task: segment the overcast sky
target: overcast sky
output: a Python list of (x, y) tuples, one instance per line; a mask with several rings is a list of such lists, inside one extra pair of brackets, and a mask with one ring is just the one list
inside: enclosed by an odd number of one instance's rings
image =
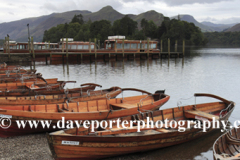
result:
[(88, 10), (92, 12), (96, 12), (105, 6), (110, 5), (116, 10), (123, 14), (137, 14), (151, 10), (154, 10), (168, 17), (175, 16), (179, 14), (188, 14), (193, 16), (196, 20), (200, 22), (205, 21), (209, 21), (215, 23), (240, 23), (240, 0), (86, 0), (42, 0), (38, 1), (28, 0), (14, 0), (8, 1), (4, 0), (0, 0), (0, 23), (13, 21), (31, 17), (36, 17), (50, 14), (54, 12), (58, 12), (59, 13), (67, 11), (76, 10)]

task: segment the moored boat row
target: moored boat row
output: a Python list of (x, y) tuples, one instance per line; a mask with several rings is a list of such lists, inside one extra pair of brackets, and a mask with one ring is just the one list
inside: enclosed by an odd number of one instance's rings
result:
[[(121, 88), (116, 86), (103, 90), (101, 85), (90, 83), (83, 84), (78, 88), (66, 89), (64, 84), (76, 81), (60, 81), (56, 78), (50, 79), (44, 79), (41, 74), (36, 74), (36, 70), (27, 72), (22, 69), (17, 72), (11, 71), (5, 72), (8, 67), (8, 70), (15, 68), (2, 64), (0, 68), (4, 75), (0, 76), (1, 81), (0, 86), (0, 118), (5, 118), (4, 125), (0, 127), (0, 137), (7, 137), (38, 133), (47, 132), (47, 139), (52, 156), (56, 159), (98, 159), (151, 150), (170, 146), (186, 142), (208, 134), (216, 128), (209, 127), (204, 131), (204, 124), (206, 120), (211, 124), (224, 120), (228, 120), (235, 107), (235, 103), (215, 95), (203, 93), (195, 94), (195, 97), (210, 97), (219, 100), (215, 102), (188, 105), (165, 109), (159, 108), (169, 100), (170, 96), (165, 94), (163, 90), (157, 90), (154, 94), (140, 89), (130, 88)], [(48, 121), (52, 124), (48, 127), (37, 124), (33, 129), (33, 125), (28, 124), (23, 127), (19, 127), (19, 121), (28, 122), (33, 122)], [(124, 91), (137, 91), (142, 95), (124, 97)], [(70, 125), (70, 122), (86, 122), (89, 121), (87, 126), (82, 123)], [(235, 131), (230, 138), (236, 140), (238, 134)], [(118, 120), (125, 123), (122, 127), (117, 124)], [(95, 125), (104, 122), (106, 127)], [(59, 127), (59, 122), (61, 122), (62, 127)], [(95, 90), (96, 87), (100, 87), (100, 89)], [(236, 157), (237, 154), (230, 153)], [(226, 147), (221, 150), (226, 150)], [(10, 73), (17, 73), (11, 75)], [(233, 150), (227, 149), (231, 152)]]

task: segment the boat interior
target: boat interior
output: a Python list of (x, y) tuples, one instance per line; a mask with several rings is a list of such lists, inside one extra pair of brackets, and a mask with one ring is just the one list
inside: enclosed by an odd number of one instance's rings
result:
[[(137, 136), (144, 135), (168, 133), (178, 131), (182, 127), (186, 128), (186, 130), (190, 130), (195, 124), (195, 122), (200, 121), (207, 120), (212, 121), (214, 116), (216, 120), (219, 120), (219, 115), (224, 116), (228, 115), (234, 108), (234, 103), (229, 106), (225, 103), (221, 102), (213, 102), (209, 103), (194, 105), (192, 105), (167, 109), (154, 111), (150, 111), (142, 112), (138, 114), (130, 116), (120, 118), (121, 121), (128, 121), (124, 128), (117, 127), (117, 118), (110, 121), (107, 121), (108, 125), (106, 126), (110, 126), (110, 122), (112, 127), (113, 128), (106, 127), (104, 130), (100, 127), (94, 127), (94, 133), (92, 131), (91, 125), (88, 129), (83, 127), (58, 131), (51, 133), (52, 135), (56, 134), (57, 135), (78, 135), (85, 136), (83, 135), (92, 136)], [(134, 120), (139, 120), (141, 127), (141, 132), (137, 132), (137, 125), (140, 125)], [(170, 126), (173, 120), (177, 123)], [(166, 119), (170, 120), (166, 123), (164, 123), (165, 118)], [(162, 127), (156, 127), (156, 123), (160, 123), (158, 124)], [(148, 123), (151, 128), (147, 127)], [(187, 126), (191, 126), (188, 129)], [(181, 123), (178, 122), (181, 121)], [(147, 119), (148, 116), (148, 121)]]
[(66, 103), (58, 104), (35, 105), (22, 105), (16, 106), (0, 107), (0, 109), (5, 110), (14, 110), (30, 112), (37, 112), (58, 113), (65, 113), (76, 112), (80, 113), (91, 112), (108, 112), (111, 110), (117, 110), (133, 108), (140, 108), (145, 105), (154, 105), (154, 102), (159, 100), (165, 98), (167, 95), (159, 93), (155, 93), (154, 95), (147, 95), (145, 94), (137, 96), (127, 97), (122, 98), (106, 99), (102, 99), (89, 101), (81, 102)]

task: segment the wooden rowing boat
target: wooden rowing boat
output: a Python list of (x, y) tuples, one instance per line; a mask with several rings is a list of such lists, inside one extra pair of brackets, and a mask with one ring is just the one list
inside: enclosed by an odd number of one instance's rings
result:
[[(128, 125), (123, 128), (105, 128), (107, 129), (99, 128), (95, 129), (95, 132), (91, 132), (92, 128), (88, 129), (83, 127), (64, 130), (54, 132), (47, 135), (49, 146), (53, 156), (56, 159), (97, 159), (115, 156), (137, 152), (141, 152), (170, 146), (186, 142), (205, 135), (214, 130), (211, 128), (207, 129), (206, 132), (202, 132), (202, 129), (195, 127), (195, 122), (206, 120), (206, 119), (213, 123), (213, 116), (218, 120), (226, 120), (231, 114), (234, 108), (234, 103), (226, 100), (222, 101), (202, 104), (197, 104), (161, 110), (150, 112), (143, 112), (136, 115), (121, 117), (121, 121), (125, 120), (128, 122), (136, 120), (144, 120), (145, 126), (142, 124), (138, 127), (142, 127), (141, 132), (137, 132), (137, 127), (135, 122), (132, 127)], [(214, 95), (206, 94), (195, 94), (195, 96), (205, 96), (223, 99)], [(167, 119), (170, 120), (161, 126), (157, 125), (158, 124)], [(169, 127), (173, 121), (177, 122), (175, 126)], [(180, 127), (187, 129), (183, 132), (179, 132)], [(192, 119), (192, 122), (189, 121), (189, 128), (185, 128), (188, 126), (187, 121)], [(154, 122), (148, 122), (147, 117)], [(186, 124), (179, 124), (180, 120)], [(148, 123), (150, 127), (146, 127)]]
[(94, 91), (73, 93), (66, 94), (52, 95), (46, 95), (32, 96), (12, 97), (0, 97), (0, 106), (2, 107), (12, 105), (31, 105), (48, 104), (65, 103), (66, 101), (71, 102), (77, 102), (93, 100), (100, 99), (106, 99), (108, 94), (108, 96), (111, 96), (107, 98), (114, 98), (119, 94), (121, 93), (121, 88), (117, 87), (110, 87), (112, 88), (102, 90), (98, 90)]
[(36, 70), (28, 70), (21, 69), (17, 70), (10, 70), (0, 71), (0, 77), (2, 78), (7, 76), (7, 77), (11, 75), (12, 76), (26, 74), (35, 74), (36, 72)]
[(39, 85), (54, 84), (59, 83), (64, 81), (58, 81), (58, 79), (57, 78), (53, 78), (51, 79), (38, 79), (34, 81), (24, 82), (19, 82), (5, 83), (1, 83), (0, 85), (0, 89), (1, 87), (3, 91), (4, 90), (10, 88), (15, 88), (23, 86), (23, 87), (27, 86), (31, 86), (32, 84)]
[(237, 127), (239, 128), (233, 128), (228, 131), (222, 135), (214, 142), (213, 147), (213, 154), (214, 160), (233, 160), (240, 159), (240, 126)]
[[(6, 137), (22, 135), (26, 134), (42, 132), (58, 130), (61, 129), (56, 127), (59, 120), (62, 120), (62, 117), (64, 117), (66, 121), (69, 120), (79, 121), (80, 120), (99, 120), (110, 119), (136, 114), (148, 110), (155, 110), (157, 109), (169, 100), (169, 96), (162, 93), (157, 92), (154, 94), (150, 94), (138, 96), (126, 97), (110, 99), (105, 99), (82, 102), (66, 103), (57, 104), (35, 105), (26, 105), (16, 106), (0, 107), (0, 114), (6, 116), (11, 116), (11, 125), (6, 129), (0, 128), (0, 137)], [(43, 127), (40, 124), (37, 128), (33, 129), (29, 126), (26, 126), (23, 130), (23, 128), (18, 129), (18, 120), (46, 120), (50, 121), (53, 126), (49, 128)], [(108, 98), (112, 96), (107, 95)], [(125, 88), (121, 90), (126, 90)], [(146, 93), (145, 91), (142, 93)]]
[[(16, 95), (21, 95), (22, 92), (39, 92), (51, 90), (56, 90), (56, 89), (58, 90), (63, 89), (63, 88), (67, 82), (73, 82), (71, 81), (57, 81), (57, 83), (48, 84), (44, 83), (40, 83), (36, 84), (34, 82), (32, 83), (28, 83), (28, 84), (24, 86), (25, 85), (18, 86), (14, 85), (10, 86), (8, 85), (7, 87), (1, 88), (0, 87), (0, 92), (11, 93), (9, 92), (14, 93), (18, 94)], [(74, 81), (73, 81), (74, 83), (76, 82)]]
[(7, 81), (5, 82), (9, 81), (20, 80), (24, 80), (38, 78), (42, 77), (42, 74), (40, 73), (30, 73), (26, 74), (14, 74), (0, 75), (0, 80), (3, 81)]
[(4, 83), (17, 83), (21, 82), (21, 83), (34, 81), (43, 80), (44, 82), (44, 79), (40, 73), (35, 74), (21, 75), (9, 76), (2, 78), (0, 78), (0, 82), (1, 84)]
[[(0, 96), (5, 96), (3, 97), (10, 96), (27, 96), (44, 95), (48, 95), (61, 94), (65, 94), (65, 92), (72, 93), (81, 92), (85, 92), (89, 90), (94, 90), (95, 88), (96, 87), (101, 85), (90, 83), (82, 84), (80, 88), (65, 89), (63, 88), (65, 84), (66, 83), (70, 82), (74, 82), (75, 84), (75, 81), (58, 81), (57, 84), (57, 86), (51, 86), (51, 84), (47, 85), (45, 84), (38, 84), (37, 86), (42, 86), (44, 87), (43, 88), (33, 89), (28, 89), (30, 88), (25, 86), (14, 88), (9, 88), (4, 90), (0, 90)], [(27, 81), (26, 83), (28, 83)], [(44, 86), (43, 85), (46, 85)]]

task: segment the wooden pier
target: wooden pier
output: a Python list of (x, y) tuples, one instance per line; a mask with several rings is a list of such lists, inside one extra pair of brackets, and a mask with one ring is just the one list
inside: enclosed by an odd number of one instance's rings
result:
[[(107, 60), (115, 58), (116, 60), (121, 59), (129, 59), (129, 60), (137, 58), (144, 59), (149, 59), (170, 58), (180, 58), (184, 57), (185, 51), (185, 43), (184, 39), (182, 44), (183, 44), (182, 48), (183, 48), (181, 52), (178, 51), (177, 46), (177, 41), (175, 41), (174, 52), (171, 52), (170, 47), (170, 41), (168, 38), (168, 47), (167, 52), (161, 52), (163, 49), (162, 41), (161, 39), (159, 52), (157, 51), (152, 51), (149, 46), (149, 39), (147, 42), (147, 47), (144, 51), (138, 50), (138, 52), (132, 50), (124, 49), (124, 41), (123, 39), (121, 43), (123, 44), (121, 49), (107, 50), (97, 49), (96, 45), (97, 41), (98, 40), (94, 39), (94, 49), (90, 49), (90, 44), (88, 52), (84, 52), (79, 50), (79, 52), (69, 52), (68, 47), (68, 40), (66, 37), (66, 49), (57, 50), (55, 51), (47, 52), (43, 50), (43, 52), (35, 52), (33, 45), (33, 38), (31, 38), (29, 53), (11, 53), (8, 45), (4, 46), (6, 47), (6, 52), (8, 53), (0, 53), (1, 58), (3, 56), (8, 57), (8, 61), (12, 62), (11, 57), (16, 56), (22, 57), (26, 56), (27, 57), (31, 56), (31, 61), (35, 61), (37, 58), (41, 57), (41, 59), (45, 59), (46, 61), (51, 60), (49, 61), (56, 60), (62, 60), (66, 59), (67, 61), (73, 59), (80, 61), (88, 59), (93, 60), (102, 59)], [(6, 37), (6, 43), (7, 41), (9, 45), (9, 37)]]

